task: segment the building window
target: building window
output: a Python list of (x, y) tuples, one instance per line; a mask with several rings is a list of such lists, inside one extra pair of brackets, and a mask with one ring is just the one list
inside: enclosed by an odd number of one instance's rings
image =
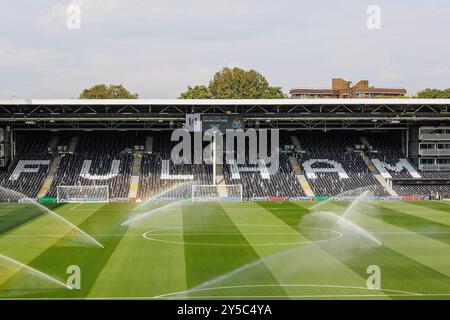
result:
[(424, 150), (425, 149), (435, 149), (436, 145), (434, 144), (420, 144), (420, 149)]
[(421, 164), (426, 165), (431, 165), (435, 164), (435, 159), (421, 159), (420, 162), (421, 160)]
[(450, 164), (450, 159), (442, 159), (438, 158), (440, 159), (436, 159), (436, 163), (439, 165), (446, 165)]

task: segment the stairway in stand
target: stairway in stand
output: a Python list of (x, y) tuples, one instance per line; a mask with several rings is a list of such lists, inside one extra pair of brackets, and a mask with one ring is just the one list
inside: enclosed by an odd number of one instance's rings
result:
[(136, 200), (139, 186), (140, 170), (141, 169), (142, 155), (138, 153), (134, 153), (133, 157), (134, 157), (133, 161), (131, 177), (130, 182), (128, 198), (131, 200)]
[(62, 155), (57, 155), (53, 160), (51, 164), (50, 169), (46, 178), (44, 181), (43, 185), (41, 187), (37, 197), (40, 198), (44, 198), (47, 192), (53, 181), (56, 172), (62, 159)]

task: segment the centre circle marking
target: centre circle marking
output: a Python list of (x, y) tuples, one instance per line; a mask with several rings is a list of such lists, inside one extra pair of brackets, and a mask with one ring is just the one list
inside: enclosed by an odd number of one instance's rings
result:
[[(321, 228), (309, 227), (299, 227), (299, 229), (307, 229), (313, 231), (302, 233), (296, 231), (285, 225), (270, 225), (248, 224), (242, 224), (240, 225), (209, 225), (187, 226), (160, 227), (146, 232), (142, 235), (145, 239), (157, 242), (182, 245), (188, 244), (189, 245), (214, 246), (288, 246), (317, 243), (331, 241), (341, 238), (343, 234), (334, 230)], [(219, 236), (224, 235), (272, 235), (276, 236), (289, 235), (296, 235), (300, 236), (305, 235), (326, 235), (331, 236), (325, 239), (302, 241), (285, 242), (263, 243), (222, 243), (200, 242), (187, 242), (183, 240), (169, 240), (159, 239), (158, 236), (183, 236), (186, 229), (196, 229), (205, 228), (209, 229), (216, 228), (233, 228), (236, 227), (259, 228), (263, 227), (291, 229), (286, 232), (281, 231), (277, 232), (218, 232), (202, 231), (188, 234), (200, 236), (207, 236), (215, 235)], [(176, 230), (180, 230), (183, 232), (177, 233), (159, 233), (157, 232), (173, 231)]]

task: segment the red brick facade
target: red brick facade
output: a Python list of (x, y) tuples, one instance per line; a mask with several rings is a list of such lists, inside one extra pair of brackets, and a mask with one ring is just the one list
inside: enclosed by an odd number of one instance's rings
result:
[(363, 99), (378, 98), (393, 98), (404, 97), (407, 93), (405, 89), (401, 88), (389, 88), (369, 87), (369, 80), (361, 80), (353, 86), (351, 82), (341, 78), (332, 79), (332, 88), (328, 89), (299, 88), (295, 88), (290, 91), (292, 98), (301, 99), (311, 99), (318, 98), (316, 99), (337, 98), (359, 98)]

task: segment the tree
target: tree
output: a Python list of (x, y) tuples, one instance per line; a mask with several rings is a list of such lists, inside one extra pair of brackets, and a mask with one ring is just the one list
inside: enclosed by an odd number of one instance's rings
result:
[(104, 84), (100, 84), (94, 86), (90, 88), (84, 89), (80, 95), (80, 99), (138, 99), (138, 93), (132, 93), (126, 89), (123, 85), (110, 85), (108, 86)]
[(438, 89), (427, 89), (419, 91), (418, 92), (416, 98), (429, 99), (450, 99), (450, 88), (442, 90)]
[(269, 84), (264, 76), (254, 70), (245, 71), (245, 70), (238, 68), (224, 68), (223, 70), (215, 74), (209, 85), (209, 89), (214, 98), (219, 99), (258, 99), (262, 98), (264, 94), (269, 87)]
[(289, 97), (283, 92), (281, 87), (270, 87), (268, 82), (263, 75), (254, 70), (249, 70), (247, 71), (236, 67), (234, 68), (225, 68), (215, 74), (208, 87), (202, 85), (198, 85), (193, 87), (189, 86), (187, 90), (179, 95), (179, 99), (283, 99)]
[(269, 87), (264, 93), (262, 97), (264, 99), (283, 99), (288, 98), (287, 94), (286, 94), (283, 92), (281, 87)]
[(193, 87), (189, 86), (187, 90), (184, 92), (180, 94), (179, 99), (210, 99), (212, 98), (211, 94), (206, 86), (202, 85), (198, 85)]

